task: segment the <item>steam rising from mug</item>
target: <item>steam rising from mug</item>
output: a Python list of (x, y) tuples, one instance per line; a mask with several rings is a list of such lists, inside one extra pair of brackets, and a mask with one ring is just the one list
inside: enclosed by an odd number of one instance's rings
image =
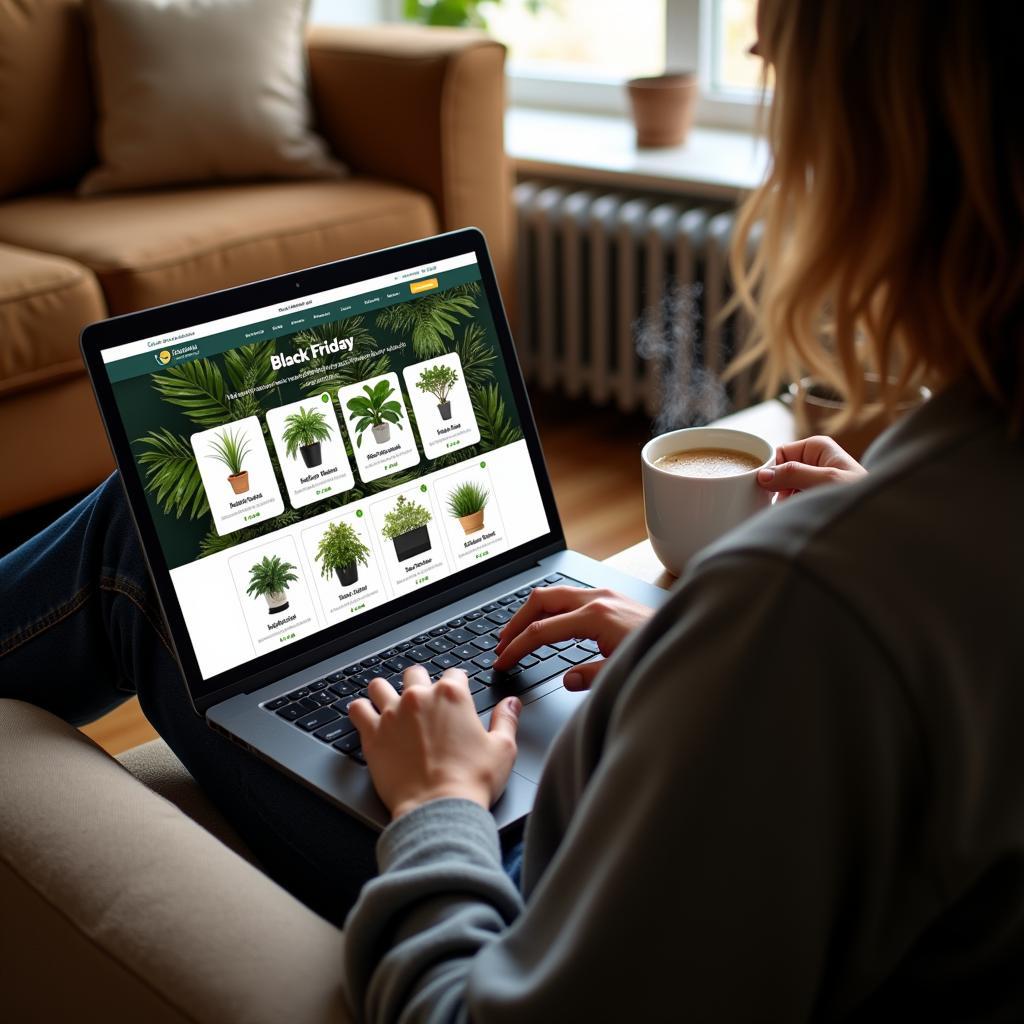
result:
[(667, 288), (661, 301), (647, 310), (634, 326), (636, 350), (641, 359), (654, 361), (660, 369), (659, 375), (662, 393), (661, 408), (654, 425), (655, 435), (682, 427), (703, 425), (724, 415), (728, 407), (725, 387), (717, 376), (704, 368), (699, 359), (702, 284), (695, 283), (687, 285), (673, 284)]

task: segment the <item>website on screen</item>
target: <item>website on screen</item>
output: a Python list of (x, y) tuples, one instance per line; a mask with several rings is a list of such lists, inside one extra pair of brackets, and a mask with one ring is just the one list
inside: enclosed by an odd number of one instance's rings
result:
[(474, 253), (104, 351), (106, 367), (201, 672), (206, 679), (339, 623), (354, 621), (393, 601), (547, 533), (549, 526)]

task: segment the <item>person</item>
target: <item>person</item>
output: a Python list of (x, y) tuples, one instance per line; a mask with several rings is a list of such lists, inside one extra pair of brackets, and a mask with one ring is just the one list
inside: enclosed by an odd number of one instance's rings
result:
[[(756, 326), (749, 359), (759, 359), (768, 391), (783, 377), (812, 371), (860, 405), (866, 368), (894, 395), (908, 380), (926, 381), (936, 397), (885, 433), (859, 466), (824, 437), (787, 445), (760, 481), (785, 499), (697, 555), (657, 615), (606, 591), (537, 590), (506, 626), (498, 650), (501, 668), (540, 644), (575, 636), (595, 639), (604, 657), (565, 678), (592, 693), (552, 746), (520, 861), (502, 850), (489, 809), (514, 763), (517, 701), (500, 704), (486, 730), (476, 716), (464, 677), (407, 669), (401, 696), (382, 679), (350, 708), (377, 791), (394, 816), (372, 855), (372, 837), (279, 774), (229, 747), (187, 709), (115, 480), (3, 562), (0, 583), (6, 622), (0, 642), (0, 689), (77, 719), (97, 714), (122, 690), (135, 686), (152, 721), (277, 877), (330, 916), (348, 905), (345, 974), (353, 1010), (365, 1020), (1024, 1020), (1024, 754), (1017, 737), (1024, 717), (1024, 641), (1016, 624), (1024, 599), (1024, 447), (1019, 434), (1024, 406), (1024, 157), (1012, 79), (1024, 14), (1018, 3), (761, 1), (757, 50), (774, 71), (769, 176), (745, 207), (736, 243), (733, 277)], [(747, 237), (756, 222), (764, 226), (752, 266), (743, 265)]]

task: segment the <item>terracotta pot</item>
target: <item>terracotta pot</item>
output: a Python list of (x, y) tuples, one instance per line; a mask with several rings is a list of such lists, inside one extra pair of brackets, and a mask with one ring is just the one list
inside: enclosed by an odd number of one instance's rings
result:
[(627, 82), (627, 87), (637, 139), (637, 146), (643, 148), (670, 147), (682, 145), (692, 125), (698, 88), (696, 75), (691, 71), (654, 77), (633, 79)]
[(900, 396), (892, 413), (887, 413), (877, 399), (880, 377), (876, 374), (865, 374), (865, 405), (856, 419), (838, 431), (829, 431), (829, 421), (843, 410), (844, 402), (831, 388), (809, 376), (788, 386), (797, 435), (801, 438), (818, 434), (830, 434), (853, 458), (860, 459), (877, 436), (903, 415), (919, 406), (931, 396), (930, 389), (923, 387), (912, 387)]
[(458, 520), (463, 529), (465, 534), (472, 534), (484, 528), (484, 510), (482, 509), (472, 514), (458, 518)]
[(249, 491), (249, 475), (248, 471), (244, 471), (236, 475), (229, 476), (228, 481), (232, 488), (235, 494), (241, 494)]

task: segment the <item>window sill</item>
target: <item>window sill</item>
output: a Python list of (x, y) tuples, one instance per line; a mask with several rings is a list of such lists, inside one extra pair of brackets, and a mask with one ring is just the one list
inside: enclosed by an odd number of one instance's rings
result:
[(520, 176), (556, 177), (591, 184), (615, 185), (729, 201), (735, 201), (762, 181), (768, 164), (767, 142), (749, 132), (694, 127), (684, 146), (662, 149), (637, 149), (631, 121), (621, 117), (519, 107), (512, 107), (505, 116), (506, 146)]

